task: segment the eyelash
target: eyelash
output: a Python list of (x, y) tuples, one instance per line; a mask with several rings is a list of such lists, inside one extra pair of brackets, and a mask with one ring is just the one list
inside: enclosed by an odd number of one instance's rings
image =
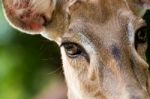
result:
[[(60, 46), (60, 47), (64, 47), (67, 55), (68, 57), (73, 59), (76, 58), (80, 58), (78, 57), (83, 56), (85, 59), (86, 57), (86, 59), (89, 63), (89, 57), (87, 53), (82, 46), (76, 43), (70, 42), (63, 42)], [(75, 53), (72, 53), (71, 51), (75, 51)], [(73, 49), (74, 46), (75, 49)], [(68, 50), (67, 48), (68, 46)], [(72, 49), (74, 50), (71, 50)], [(69, 51), (70, 50), (70, 53)]]
[(149, 28), (148, 26), (144, 26), (140, 28), (136, 31), (135, 38), (135, 48), (137, 49), (138, 44), (144, 44), (147, 40), (147, 36)]

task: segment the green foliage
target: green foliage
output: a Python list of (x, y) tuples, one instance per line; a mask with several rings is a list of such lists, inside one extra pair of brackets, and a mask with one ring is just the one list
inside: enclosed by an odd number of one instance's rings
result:
[(40, 36), (33, 36), (21, 33), (19, 33), (19, 31), (12, 29), (6, 21), (2, 13), (2, 11), (0, 8), (0, 99), (31, 99), (42, 90), (45, 88), (55, 80), (58, 79), (58, 76), (62, 76), (60, 72), (62, 71), (58, 71), (58, 75), (55, 73), (50, 73), (56, 70), (57, 68), (61, 68), (61, 64), (59, 50), (56, 44), (47, 40)]

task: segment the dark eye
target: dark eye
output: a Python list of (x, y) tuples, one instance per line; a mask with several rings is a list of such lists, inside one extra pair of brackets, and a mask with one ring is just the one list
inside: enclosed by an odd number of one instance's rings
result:
[(147, 42), (147, 38), (148, 30), (149, 32), (148, 26), (144, 26), (140, 28), (136, 31), (135, 38), (135, 48), (137, 49), (138, 44), (143, 44)]
[(75, 58), (80, 55), (82, 55), (84, 51), (83, 52), (83, 48), (79, 45), (74, 43), (64, 43), (60, 46), (63, 46), (65, 49), (67, 56), (71, 58)]
[(146, 26), (142, 27), (141, 28), (137, 30), (135, 37), (136, 42), (139, 43), (145, 43), (147, 41), (148, 27)]

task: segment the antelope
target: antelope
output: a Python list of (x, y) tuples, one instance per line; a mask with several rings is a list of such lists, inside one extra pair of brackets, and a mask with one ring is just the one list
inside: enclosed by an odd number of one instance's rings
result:
[(6, 18), (11, 26), (23, 32), (30, 34), (40, 34), (47, 39), (55, 41), (60, 47), (62, 57), (64, 73), (68, 89), (68, 98), (71, 99), (150, 99), (150, 77), (148, 69), (149, 66), (146, 61), (145, 53), (147, 46), (147, 42), (146, 36), (147, 30), (147, 26), (145, 22), (142, 18), (144, 14), (150, 7), (150, 0), (2, 0), (3, 9)]

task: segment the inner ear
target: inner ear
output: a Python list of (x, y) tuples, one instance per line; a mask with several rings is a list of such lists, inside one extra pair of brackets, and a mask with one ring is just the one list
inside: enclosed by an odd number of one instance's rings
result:
[(36, 0), (38, 1), (32, 0), (2, 0), (4, 11), (6, 17), (10, 24), (14, 27), (21, 31), (31, 34), (38, 34), (42, 31), (43, 31), (45, 26), (50, 20), (55, 7), (53, 0)]

